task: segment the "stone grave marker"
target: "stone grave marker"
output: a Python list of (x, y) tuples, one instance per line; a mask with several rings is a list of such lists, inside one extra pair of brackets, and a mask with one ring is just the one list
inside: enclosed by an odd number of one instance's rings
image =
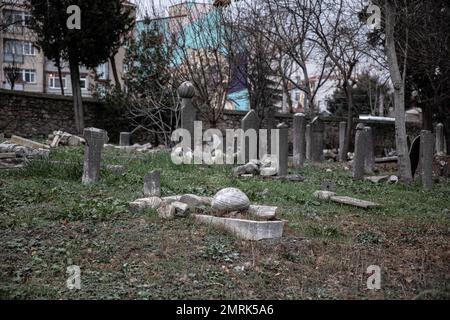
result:
[(197, 112), (193, 105), (192, 100), (195, 94), (195, 89), (192, 83), (187, 81), (180, 85), (178, 92), (181, 99), (182, 99), (181, 104), (181, 128), (186, 130), (190, 133), (191, 137), (191, 150), (194, 151), (194, 123), (196, 119)]
[(432, 175), (433, 171), (432, 169), (434, 157), (435, 139), (434, 135), (430, 131), (422, 130), (421, 133), (421, 177), (423, 188), (426, 190), (431, 190), (433, 186), (433, 179)]
[(364, 175), (366, 152), (366, 132), (364, 129), (364, 124), (358, 124), (356, 129), (355, 148), (354, 156), (353, 161), (353, 179), (362, 179)]
[(442, 123), (438, 123), (436, 127), (436, 154), (439, 155), (445, 155), (445, 141), (444, 130), (444, 126)]
[(311, 125), (309, 124), (307, 125), (306, 126), (305, 134), (306, 146), (306, 160), (310, 161), (311, 159)]
[(306, 142), (305, 138), (306, 124), (306, 119), (304, 113), (299, 113), (294, 115), (293, 120), (293, 161), (294, 167), (298, 168), (303, 166), (305, 161), (306, 155)]
[(144, 194), (145, 196), (154, 197), (159, 197), (161, 194), (160, 175), (160, 171), (156, 170), (154, 170), (147, 174), (144, 178)]
[(311, 161), (316, 162), (322, 162), (324, 158), (323, 152), (324, 146), (324, 131), (325, 127), (323, 121), (322, 122), (318, 116), (311, 123), (311, 130), (310, 149), (310, 153)]
[(342, 162), (346, 161), (347, 157), (348, 156), (344, 154), (344, 149), (346, 134), (346, 126), (347, 126), (346, 122), (340, 122), (339, 125), (339, 151), (338, 158), (340, 162)]
[(84, 164), (83, 170), (82, 183), (86, 185), (94, 183), (98, 181), (100, 177), (101, 157), (102, 150), (104, 145), (107, 140), (107, 134), (105, 130), (94, 128), (85, 128), (84, 131), (84, 137), (86, 141), (85, 153)]
[(411, 164), (412, 176), (414, 177), (418, 171), (418, 169), (420, 165), (420, 135), (413, 140), (409, 153), (410, 160)]
[(131, 134), (130, 132), (121, 132), (120, 135), (120, 141), (119, 145), (123, 147), (130, 146)]
[(277, 128), (279, 131), (278, 156), (278, 176), (286, 176), (288, 172), (288, 145), (289, 147), (288, 136), (289, 128), (287, 124), (283, 123), (282, 123), (277, 126)]
[(260, 122), (255, 110), (250, 110), (246, 115), (241, 121), (241, 128), (244, 132), (244, 134), (242, 146), (245, 146), (245, 164), (252, 160), (250, 154), (251, 154), (250, 149), (255, 147), (254, 142), (250, 141), (250, 138), (245, 136), (245, 133), (254, 134), (248, 130), (253, 130), (256, 134), (256, 156), (258, 156), (257, 146), (258, 142), (259, 123)]

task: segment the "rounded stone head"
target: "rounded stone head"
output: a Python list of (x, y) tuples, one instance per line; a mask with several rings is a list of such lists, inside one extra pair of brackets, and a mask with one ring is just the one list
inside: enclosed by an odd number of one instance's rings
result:
[(181, 98), (187, 99), (191, 99), (194, 97), (195, 93), (195, 88), (193, 84), (191, 82), (187, 81), (181, 84), (178, 89), (178, 93)]

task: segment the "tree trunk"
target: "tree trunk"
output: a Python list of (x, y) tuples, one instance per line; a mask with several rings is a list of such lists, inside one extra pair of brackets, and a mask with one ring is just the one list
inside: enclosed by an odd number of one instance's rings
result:
[(390, 74), (394, 87), (395, 125), (396, 145), (398, 160), (399, 180), (407, 184), (412, 181), (411, 165), (408, 150), (405, 115), (405, 84), (401, 74), (398, 61), (394, 34), (395, 28), (395, 7), (388, 1), (386, 1), (385, 9), (386, 19), (386, 42), (385, 47), (388, 61)]
[(75, 120), (75, 126), (78, 134), (83, 134), (84, 126), (84, 113), (82, 101), (80, 82), (79, 62), (77, 58), (69, 57), (69, 62), (71, 77), (72, 90), (74, 110)]
[(113, 75), (115, 83), (115, 88), (120, 91), (122, 90), (120, 80), (118, 74), (116, 65), (115, 60), (115, 54), (112, 54), (110, 58), (111, 67), (113, 72)]
[(62, 70), (61, 65), (58, 61), (57, 65), (59, 81), (60, 81), (61, 93), (63, 97), (65, 95), (63, 82), (62, 79)]
[(435, 108), (431, 108), (426, 106), (422, 106), (422, 130), (428, 130), (431, 132), (433, 132), (433, 109)]
[(353, 102), (353, 94), (348, 84), (346, 84), (344, 90), (345, 91), (348, 108), (347, 118), (346, 135), (343, 150), (342, 152), (344, 159), (347, 158), (347, 155), (350, 149), (350, 145), (353, 126), (353, 111), (354, 107)]

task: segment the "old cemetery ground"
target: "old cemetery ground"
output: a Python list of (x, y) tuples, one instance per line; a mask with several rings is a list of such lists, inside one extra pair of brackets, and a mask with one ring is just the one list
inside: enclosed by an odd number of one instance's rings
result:
[[(450, 254), (450, 181), (443, 179), (430, 191), (424, 191), (419, 183), (407, 187), (402, 185), (353, 180), (349, 171), (345, 171), (342, 165), (327, 163), (289, 171), (306, 177), (304, 182), (290, 182), (252, 177), (233, 177), (231, 166), (178, 166), (171, 163), (169, 154), (128, 154), (115, 150), (104, 150), (102, 163), (126, 166), (122, 173), (103, 167), (100, 182), (86, 187), (81, 182), (84, 147), (65, 147), (53, 150), (49, 159), (67, 162), (33, 161), (22, 169), (0, 171), (0, 243), (0, 298), (111, 299), (223, 299), (338, 299), (427, 298), (448, 297), (450, 287), (449, 272)], [(252, 202), (280, 207), (280, 218), (289, 221), (281, 240), (245, 241), (188, 217), (163, 221), (152, 210), (140, 215), (128, 211), (128, 203), (143, 196), (143, 178), (150, 170), (161, 170), (162, 196), (189, 194), (212, 196), (221, 188), (236, 187), (246, 193)], [(337, 193), (379, 203), (381, 208), (363, 209), (315, 199), (313, 193), (320, 188), (326, 179), (335, 185)], [(378, 264), (382, 269), (381, 291), (367, 290), (367, 267)], [(81, 269), (81, 290), (68, 290), (66, 267), (77, 264)]]

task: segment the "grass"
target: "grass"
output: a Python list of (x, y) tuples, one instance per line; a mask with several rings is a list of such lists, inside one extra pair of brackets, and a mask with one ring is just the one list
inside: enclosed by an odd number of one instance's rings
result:
[[(61, 148), (52, 151), (50, 161), (33, 161), (22, 170), (0, 171), (0, 241), (4, 244), (0, 254), (0, 298), (13, 299), (213, 299), (397, 299), (449, 297), (450, 219), (443, 211), (450, 208), (450, 181), (442, 179), (431, 192), (424, 192), (417, 183), (410, 186), (381, 184), (377, 186), (366, 181), (356, 181), (338, 164), (309, 165), (300, 170), (291, 170), (306, 177), (305, 182), (298, 183), (263, 180), (259, 178), (237, 178), (230, 175), (232, 166), (176, 166), (167, 154), (125, 154), (115, 150), (104, 151), (104, 164), (122, 164), (127, 169), (122, 175), (102, 168), (100, 183), (90, 186), (81, 185), (83, 148)], [(153, 211), (138, 216), (128, 211), (127, 203), (142, 196), (144, 174), (153, 169), (160, 169), (163, 196), (190, 193), (212, 196), (221, 188), (233, 186), (245, 192), (253, 203), (279, 206), (288, 225), (283, 239), (275, 241), (247, 242), (237, 239), (222, 231), (198, 223), (190, 218), (162, 222)], [(347, 195), (380, 203), (383, 208), (367, 210), (316, 200), (311, 194), (320, 188), (325, 179), (333, 181), (339, 195)], [(82, 274), (82, 290), (72, 292), (66, 288), (66, 268), (72, 264), (80, 265)], [(382, 269), (382, 290), (372, 292), (366, 288), (366, 268), (371, 265), (379, 265)]]

